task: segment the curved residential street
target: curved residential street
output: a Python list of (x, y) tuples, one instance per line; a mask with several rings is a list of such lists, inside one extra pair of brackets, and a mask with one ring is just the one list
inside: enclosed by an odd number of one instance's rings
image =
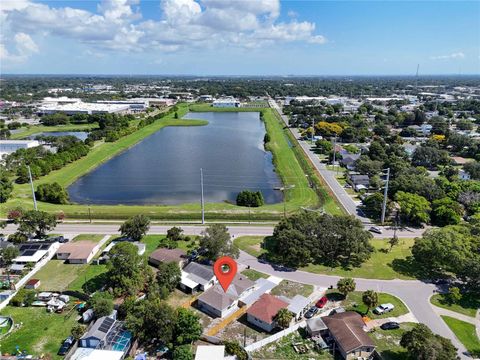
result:
[[(356, 278), (355, 281), (357, 290), (363, 291), (371, 289), (380, 292), (385, 292), (396, 296), (403, 300), (407, 306), (420, 323), (427, 325), (433, 331), (438, 334), (451, 339), (453, 343), (459, 350), (459, 356), (463, 359), (471, 359), (471, 356), (466, 355), (467, 351), (440, 317), (439, 314), (430, 302), (429, 299), (432, 294), (439, 289), (436, 285), (426, 283), (416, 280), (380, 280)], [(300, 271), (279, 271), (274, 269), (271, 265), (259, 262), (258, 259), (242, 251), (238, 260), (238, 262), (258, 271), (284, 279), (327, 288), (331, 285), (335, 285), (341, 277), (316, 274)]]

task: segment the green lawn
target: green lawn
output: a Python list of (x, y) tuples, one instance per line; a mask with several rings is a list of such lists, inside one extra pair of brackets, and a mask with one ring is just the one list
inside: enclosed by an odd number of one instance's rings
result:
[(459, 340), (467, 349), (472, 355), (476, 356), (480, 356), (480, 341), (476, 333), (475, 325), (466, 322), (447, 316), (441, 316), (448, 326), (454, 333)]
[(70, 283), (74, 281), (84, 270), (89, 265), (85, 264), (65, 264), (64, 260), (60, 260), (52, 259), (35, 274), (35, 278), (37, 278), (41, 281), (40, 290), (55, 291), (61, 292), (67, 289)]
[(253, 281), (255, 281), (261, 278), (267, 278), (270, 276), (252, 269), (247, 269), (243, 271), (240, 273), (244, 275), (248, 278)]
[(264, 238), (265, 237), (259, 236), (243, 236), (235, 239), (234, 244), (240, 249), (244, 251), (253, 256), (258, 257), (267, 251), (265, 249), (261, 248), (261, 244)]
[(104, 235), (98, 234), (79, 234), (81, 235), (77, 235), (74, 239), (72, 239), (73, 242), (82, 241), (91, 241), (97, 243), (101, 241), (104, 237)]
[[(254, 352), (251, 354), (253, 359), (263, 359), (288, 360), (301, 359), (308, 360), (312, 359), (319, 360), (334, 360), (333, 356), (327, 351), (323, 351), (321, 352), (314, 349), (314, 343), (303, 334), (303, 331), (299, 330), (282, 338), (276, 342), (271, 343)], [(309, 351), (304, 354), (300, 354), (295, 351), (292, 344), (296, 344), (299, 343), (309, 345)]]
[(66, 125), (51, 126), (37, 125), (30, 126), (27, 128), (21, 128), (22, 131), (11, 135), (11, 139), (22, 139), (30, 136), (34, 134), (46, 132), (53, 132), (76, 131), (89, 131), (93, 129), (98, 127), (98, 124), (68, 124)]
[(392, 280), (390, 279), (410, 279), (414, 278), (412, 271), (404, 271), (399, 264), (408, 262), (411, 255), (411, 248), (415, 240), (410, 238), (407, 239), (401, 238), (399, 244), (393, 247), (392, 251), (388, 251), (389, 247), (388, 239), (372, 239), (371, 242), (376, 251), (371, 255), (370, 259), (365, 262), (358, 268), (344, 269), (340, 267), (334, 268), (327, 267), (323, 265), (315, 265), (311, 264), (301, 270), (316, 273), (341, 276), (344, 277), (353, 277)]
[[(389, 280), (394, 279), (410, 279), (414, 278), (411, 273), (403, 271), (397, 264), (403, 262), (407, 262), (411, 254), (411, 249), (415, 239), (407, 239), (401, 238), (399, 244), (389, 251), (388, 239), (372, 239), (371, 244), (376, 249), (369, 259), (358, 268), (346, 269), (340, 267), (332, 268), (322, 265), (316, 265), (312, 264), (300, 269), (308, 272), (346, 277), (351, 277), (381, 279)], [(243, 236), (235, 239), (235, 244), (242, 250), (253, 256), (258, 257), (267, 251), (260, 246), (264, 238), (261, 236)]]
[(309, 285), (295, 282), (287, 280), (282, 280), (279, 284), (270, 291), (272, 295), (280, 296), (284, 296), (288, 298), (292, 298), (296, 295), (302, 295), (307, 298), (312, 293), (314, 288), (313, 285)]
[[(277, 173), (286, 185), (295, 185), (295, 187), (287, 192), (286, 208), (289, 213), (296, 211), (301, 207), (317, 207), (321, 204), (327, 212), (337, 213), (341, 212), (339, 208), (320, 186), (318, 192), (323, 194), (321, 202), (316, 192), (310, 186), (304, 170), (309, 168), (308, 162), (298, 148), (295, 144), (296, 140), (292, 139), (271, 108), (238, 108), (226, 109), (222, 108), (221, 111), (262, 111), (267, 131), (272, 139), (267, 146), (272, 152)], [(57, 182), (66, 188), (81, 176), (89, 172), (102, 163), (166, 126), (182, 126), (205, 125), (206, 121), (175, 119), (172, 114), (112, 143), (106, 143), (98, 142), (88, 155), (74, 162), (35, 181), (35, 186), (49, 182)], [(200, 204), (194, 203), (171, 206), (163, 205), (140, 205), (136, 206), (116, 205), (90, 205), (90, 211), (91, 217), (95, 219), (122, 219), (130, 217), (135, 214), (142, 213), (154, 219), (171, 220), (201, 220)], [(231, 219), (240, 220), (279, 220), (283, 215), (283, 204), (272, 204), (253, 209), (246, 208), (224, 203), (206, 203), (206, 220), (227, 220)], [(15, 185), (13, 198), (4, 204), (0, 204), (0, 215), (5, 215), (8, 210), (14, 207), (32, 208), (29, 184)], [(89, 206), (76, 204), (60, 205), (38, 202), (39, 209), (44, 211), (55, 212), (63, 211), (67, 218), (89, 218)], [(192, 105), (191, 110), (219, 111), (204, 105)], [(188, 111), (187, 105), (180, 103), (178, 112), (181, 117)], [(318, 177), (309, 173), (310, 179)]]
[[(145, 235), (141, 241), (146, 244), (146, 248), (145, 255), (148, 256), (155, 250), (159, 247), (166, 238), (166, 235)], [(187, 252), (197, 246), (198, 242), (193, 239), (189, 241), (177, 241), (177, 247)]]
[(449, 304), (446, 300), (445, 296), (442, 294), (436, 294), (431, 297), (431, 303), (436, 306), (443, 308), (463, 314), (472, 317), (476, 317), (477, 312), (480, 307), (480, 299), (474, 296), (470, 295), (463, 295), (459, 303)]
[[(367, 316), (373, 319), (395, 317), (402, 315), (407, 314), (409, 311), (405, 304), (398, 298), (392, 295), (385, 293), (380, 292), (378, 295), (379, 305), (385, 303), (390, 303), (394, 305), (394, 310), (385, 314), (379, 315), (373, 313), (373, 309), (370, 310)], [(362, 292), (358, 291), (353, 292), (348, 294), (347, 299), (342, 300), (341, 305), (343, 307), (347, 310), (355, 311), (365, 316), (367, 310), (367, 306), (363, 304), (362, 297)], [(336, 290), (332, 290), (327, 293), (327, 297), (332, 300), (337, 299), (342, 299), (343, 295), (339, 294)]]
[(65, 314), (47, 313), (46, 308), (38, 308), (32, 307), (24, 308), (8, 306), (1, 311), (1, 315), (7, 315), (12, 317), (15, 324), (22, 324), (20, 328), (15, 330), (1, 341), (1, 351), (3, 355), (7, 353), (15, 353), (17, 344), (22, 352), (26, 350), (29, 354), (33, 354), (39, 356), (42, 354), (48, 354), (54, 359), (59, 359), (64, 358), (56, 355), (56, 354), (63, 340), (70, 335), (71, 328), (77, 323), (77, 317), (75, 312), (70, 318), (65, 318)]
[(107, 270), (107, 265), (103, 264), (99, 265), (94, 265), (90, 264), (84, 268), (79, 272), (77, 277), (68, 285), (68, 289), (71, 290), (78, 291), (86, 293), (91, 294), (98, 290), (105, 284), (107, 280), (106, 276)]
[(378, 328), (373, 332), (368, 333), (369, 337), (373, 340), (376, 346), (376, 349), (381, 356), (383, 360), (405, 360), (409, 359), (408, 354), (406, 349), (400, 346), (400, 341), (402, 336), (404, 332), (411, 330), (415, 325), (414, 323), (400, 323), (400, 329), (392, 330), (383, 330)]

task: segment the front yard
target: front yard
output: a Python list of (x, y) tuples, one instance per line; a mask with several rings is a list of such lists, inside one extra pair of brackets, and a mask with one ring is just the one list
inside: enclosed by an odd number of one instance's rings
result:
[(11, 354), (16, 352), (17, 346), (20, 351), (25, 351), (29, 354), (39, 355), (46, 354), (51, 355), (53, 359), (61, 359), (62, 357), (56, 355), (59, 348), (63, 340), (70, 335), (71, 329), (77, 322), (78, 317), (76, 313), (66, 319), (65, 314), (47, 313), (46, 308), (24, 307), (14, 307), (8, 306), (0, 314), (12, 316), (15, 326), (20, 326), (14, 330), (5, 338), (1, 342), (1, 350), (3, 355), (7, 353)]
[(390, 303), (394, 305), (394, 310), (390, 312), (380, 315), (374, 314), (372, 308), (366, 315), (367, 306), (363, 304), (362, 297), (362, 292), (356, 291), (349, 293), (346, 299), (343, 299), (343, 295), (334, 290), (327, 292), (328, 299), (334, 301), (339, 301), (339, 305), (343, 307), (347, 310), (355, 311), (372, 319), (395, 317), (406, 314), (409, 312), (405, 304), (398, 298), (392, 295), (385, 293), (378, 293), (378, 304)]
[(383, 330), (379, 328), (372, 332), (368, 334), (375, 344), (377, 348), (378, 353), (382, 356), (383, 360), (407, 360), (409, 357), (406, 349), (400, 346), (400, 341), (402, 336), (404, 332), (411, 330), (415, 324), (411, 323), (403, 323), (400, 325), (400, 329), (392, 330)]
[(237, 247), (253, 256), (258, 257), (267, 251), (260, 246), (263, 241), (264, 237), (260, 236), (243, 236), (235, 239), (234, 242)]
[(277, 296), (284, 296), (288, 298), (292, 298), (297, 294), (302, 296), (307, 297), (312, 294), (314, 289), (313, 285), (303, 284), (287, 280), (282, 280), (279, 285), (278, 285), (271, 290), (271, 294)]
[(247, 269), (243, 271), (240, 273), (244, 275), (248, 278), (253, 281), (255, 281), (261, 278), (267, 278), (270, 276), (268, 275), (263, 273), (252, 269)]

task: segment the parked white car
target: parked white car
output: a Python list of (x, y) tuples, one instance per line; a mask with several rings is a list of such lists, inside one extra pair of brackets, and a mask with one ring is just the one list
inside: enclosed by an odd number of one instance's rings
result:
[(394, 309), (394, 305), (390, 303), (386, 303), (388, 304), (381, 304), (373, 310), (373, 312), (380, 315), (391, 311)]

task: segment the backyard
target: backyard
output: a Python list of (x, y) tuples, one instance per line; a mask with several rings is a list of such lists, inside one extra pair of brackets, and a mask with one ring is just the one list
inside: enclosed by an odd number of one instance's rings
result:
[(25, 351), (29, 354), (39, 355), (46, 354), (51, 355), (53, 359), (61, 359), (62, 357), (56, 355), (59, 348), (63, 340), (70, 335), (71, 329), (77, 322), (78, 318), (75, 311), (72, 316), (66, 318), (65, 314), (47, 313), (46, 308), (24, 307), (20, 308), (8, 306), (1, 313), (1, 315), (7, 315), (12, 317), (16, 327), (8, 336), (1, 341), (1, 349), (3, 356), (7, 353), (15, 353), (17, 348), (21, 351)]

